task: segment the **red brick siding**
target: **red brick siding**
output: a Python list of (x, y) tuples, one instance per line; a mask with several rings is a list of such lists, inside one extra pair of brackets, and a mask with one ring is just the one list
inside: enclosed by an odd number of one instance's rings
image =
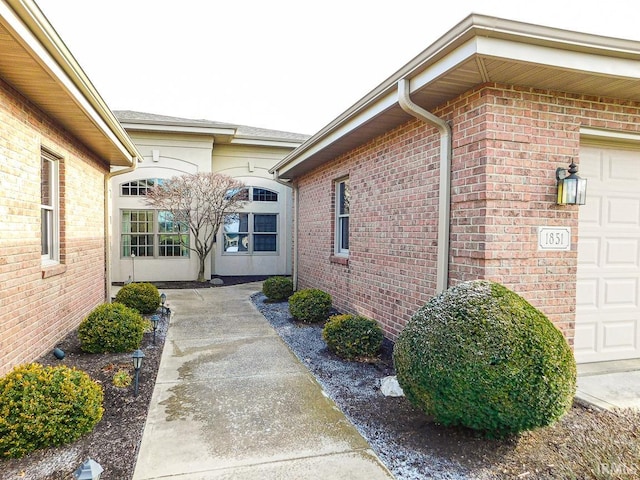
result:
[[(404, 324), (402, 320), (426, 300), (435, 287), (435, 272), (437, 216), (437, 191), (425, 191), (424, 185), (437, 185), (439, 144), (433, 129), (419, 122), (411, 123), (377, 139), (361, 148), (331, 162), (299, 181), (299, 215), (301, 219), (299, 235), (299, 287), (312, 286), (329, 291), (337, 308), (375, 318), (383, 322), (391, 335), (396, 335)], [(334, 212), (333, 205), (335, 180), (348, 175), (352, 198), (350, 209), (350, 253), (347, 266), (330, 260), (333, 253)]]
[[(491, 84), (479, 86), (433, 112), (453, 124), (452, 192), (449, 284), (480, 278), (495, 280), (517, 291), (551, 318), (571, 342), (574, 334), (575, 290), (579, 207), (555, 205), (555, 168), (567, 166), (573, 158), (579, 164), (580, 126), (640, 133), (640, 103)], [(314, 286), (332, 293), (337, 309), (364, 314), (379, 321), (393, 340), (415, 310), (435, 293), (438, 166), (438, 132), (414, 119), (299, 178), (299, 236), (298, 270), (300, 287)], [(349, 175), (352, 191), (350, 254), (347, 266), (331, 262), (333, 221), (332, 212), (333, 180)], [(538, 252), (537, 247), (537, 226), (571, 226), (573, 244), (570, 252)]]
[[(97, 305), (105, 300), (104, 180), (108, 167), (85, 149), (80, 143), (8, 85), (0, 80), (0, 228), (0, 352), (0, 375), (5, 374), (15, 365), (33, 360), (49, 350), (72, 329)], [(40, 158), (41, 146), (60, 156), (60, 239), (61, 267), (43, 270), (40, 255)]]

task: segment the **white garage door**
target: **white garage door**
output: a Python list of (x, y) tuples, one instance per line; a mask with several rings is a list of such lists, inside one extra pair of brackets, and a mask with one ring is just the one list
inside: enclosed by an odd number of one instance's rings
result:
[(579, 207), (579, 224), (575, 350), (576, 360), (581, 363), (636, 358), (640, 358), (640, 151), (597, 147), (583, 146), (580, 155), (579, 175), (588, 179), (587, 194), (587, 204)]

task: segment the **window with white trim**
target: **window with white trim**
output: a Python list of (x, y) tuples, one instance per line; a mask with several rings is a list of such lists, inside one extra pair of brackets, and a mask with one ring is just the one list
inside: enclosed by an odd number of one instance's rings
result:
[(263, 253), (273, 253), (277, 252), (278, 237), (278, 214), (250, 213), (234, 213), (226, 216), (223, 228), (223, 252), (227, 254), (244, 253), (244, 254)]
[(43, 263), (53, 263), (59, 261), (59, 248), (60, 244), (59, 233), (60, 198), (59, 197), (59, 159), (42, 149), (41, 154), (41, 174), (40, 178), (41, 188), (41, 256)]
[(350, 198), (349, 179), (345, 178), (336, 182), (335, 187), (335, 231), (336, 235), (335, 242), (335, 254), (347, 255), (349, 252), (349, 225), (350, 203)]
[(232, 196), (236, 195), (239, 200), (246, 201), (261, 202), (278, 202), (278, 194), (277, 192), (261, 187), (249, 186), (239, 189), (228, 191), (226, 197), (229, 198)]
[(188, 226), (185, 222), (177, 221), (171, 212), (152, 210), (128, 210), (122, 210), (121, 223), (121, 257), (149, 257), (156, 258), (174, 257), (189, 258), (189, 246), (190, 239)]
[(163, 179), (153, 178), (146, 179), (134, 180), (120, 184), (120, 196), (143, 196), (147, 194), (148, 190), (152, 188), (157, 185), (161, 185)]

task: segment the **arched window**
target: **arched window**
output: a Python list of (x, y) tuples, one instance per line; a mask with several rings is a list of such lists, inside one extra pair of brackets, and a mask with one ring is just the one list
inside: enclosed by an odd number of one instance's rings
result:
[(148, 190), (162, 183), (162, 179), (152, 178), (148, 179), (135, 180), (128, 182), (120, 184), (120, 192), (121, 196), (142, 196), (146, 195)]
[(252, 187), (253, 192), (252, 195), (252, 201), (276, 202), (278, 201), (278, 193), (264, 188), (256, 187)]

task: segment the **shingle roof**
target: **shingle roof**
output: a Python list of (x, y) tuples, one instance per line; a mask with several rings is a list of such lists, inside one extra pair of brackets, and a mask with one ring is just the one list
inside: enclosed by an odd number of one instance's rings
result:
[(126, 110), (113, 111), (118, 120), (122, 123), (167, 125), (184, 126), (191, 126), (236, 129), (236, 137), (261, 139), (282, 140), (298, 142), (302, 142), (308, 139), (309, 135), (262, 128), (201, 119), (191, 119), (141, 112)]

